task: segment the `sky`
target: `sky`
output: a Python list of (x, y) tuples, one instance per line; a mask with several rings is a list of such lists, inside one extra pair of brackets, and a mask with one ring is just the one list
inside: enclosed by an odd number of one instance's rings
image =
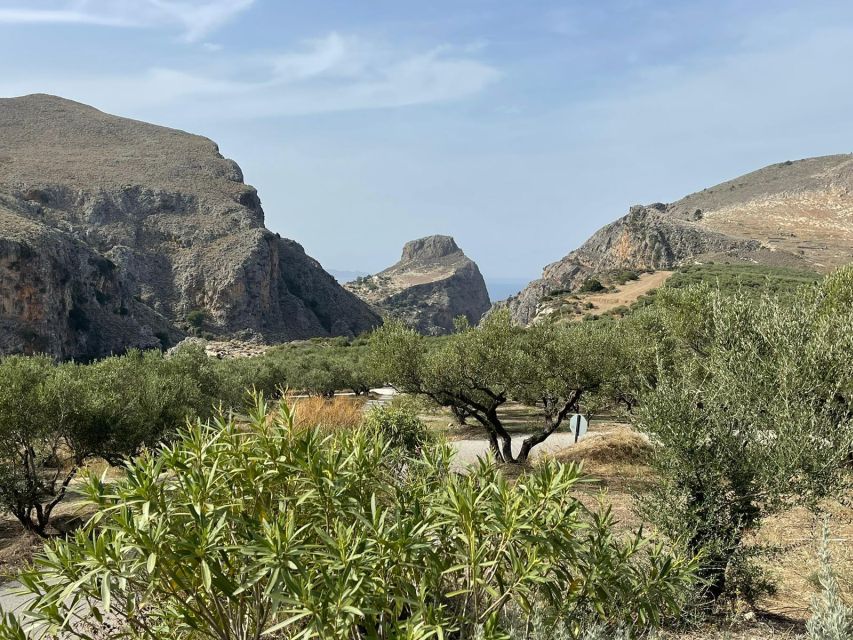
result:
[(853, 151), (853, 3), (848, 1), (736, 0), (430, 0), (0, 0), (0, 97), (49, 92), (86, 103), (105, 111), (202, 134), (216, 141), (223, 154), (236, 160), (260, 194), (269, 228), (298, 241), (327, 268), (373, 273), (395, 262), (405, 241), (434, 233), (453, 235), (494, 288), (522, 285), (634, 204), (673, 200), (762, 166), (790, 159)]

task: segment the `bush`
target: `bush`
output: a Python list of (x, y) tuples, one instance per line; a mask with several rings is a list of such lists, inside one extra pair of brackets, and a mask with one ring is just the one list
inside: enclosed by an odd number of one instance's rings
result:
[(379, 435), (394, 448), (398, 448), (414, 454), (421, 450), (425, 445), (433, 441), (432, 435), (424, 423), (414, 411), (389, 407), (374, 407), (368, 414), (365, 420), (365, 426)]
[(796, 306), (768, 296), (758, 299), (742, 293), (728, 296), (699, 285), (670, 296), (654, 315), (659, 350), (656, 386), (640, 400), (638, 427), (656, 444), (652, 461), (661, 481), (644, 502), (643, 514), (674, 538), (684, 537), (691, 551), (704, 553), (699, 575), (708, 583), (705, 594), (715, 601), (724, 595), (754, 598), (768, 585), (754, 559), (760, 549), (746, 543), (765, 517), (796, 505), (814, 505), (825, 496), (841, 493), (849, 486), (849, 475), (842, 467), (853, 451), (853, 309), (848, 292), (853, 285), (853, 267), (800, 291)]
[(578, 292), (585, 293), (590, 292), (594, 293), (603, 291), (607, 288), (601, 283), (601, 281), (595, 278), (590, 278), (585, 280), (578, 289)]
[(202, 328), (206, 322), (207, 318), (205, 311), (198, 309), (189, 312), (186, 316), (186, 320), (191, 327), (198, 329)]
[[(487, 639), (501, 637), (509, 612), (565, 619), (572, 638), (589, 624), (653, 626), (678, 612), (693, 564), (637, 537), (623, 542), (614, 537), (610, 513), (590, 513), (571, 495), (581, 477), (576, 466), (547, 462), (512, 485), (491, 464), (483, 463), (464, 477), (449, 473), (450, 449), (442, 444), (428, 445), (421, 456), (409, 459), (408, 474), (395, 473), (385, 453), (390, 443), (374, 430), (338, 431), (328, 436), (295, 428), (291, 409), (285, 404), (272, 412), (259, 396), (245, 419), (217, 415), (212, 421), (189, 424), (174, 444), (128, 463), (126, 479), (108, 487), (101, 478), (88, 477), (84, 493), (98, 511), (85, 527), (68, 540), (53, 540), (19, 579), (35, 600), (22, 617), (29, 633), (63, 633), (63, 637), (128, 636), (155, 638), (256, 638), (263, 634), (283, 638), (471, 638), (481, 627)], [(0, 638), (18, 638), (17, 620), (8, 617), (0, 627)]]

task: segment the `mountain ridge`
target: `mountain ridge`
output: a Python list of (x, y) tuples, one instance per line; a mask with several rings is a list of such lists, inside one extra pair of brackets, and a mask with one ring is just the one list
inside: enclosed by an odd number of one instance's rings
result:
[[(243, 173), (234, 161), (223, 157), (214, 141), (182, 131), (107, 114), (86, 105), (43, 93), (0, 100), (0, 208), (3, 212), (0, 252), (0, 353), (44, 351), (58, 357), (95, 357), (133, 347), (167, 346), (194, 329), (224, 336), (247, 332), (275, 341), (326, 335), (355, 335), (381, 322), (369, 307), (344, 289), (298, 244), (264, 228), (264, 213), (256, 190), (243, 182)], [(67, 247), (58, 263), (47, 258), (59, 246)]]
[(541, 278), (533, 281), (518, 294), (497, 306), (508, 307), (515, 321), (525, 325), (534, 320), (542, 299), (555, 290), (575, 290), (587, 279), (601, 273), (621, 269), (657, 270), (670, 269), (693, 262), (712, 261), (733, 261), (812, 270), (827, 271), (853, 260), (853, 154), (843, 154), (776, 163), (692, 194), (670, 204), (657, 203), (631, 206), (628, 214), (602, 227), (574, 251), (545, 267)]

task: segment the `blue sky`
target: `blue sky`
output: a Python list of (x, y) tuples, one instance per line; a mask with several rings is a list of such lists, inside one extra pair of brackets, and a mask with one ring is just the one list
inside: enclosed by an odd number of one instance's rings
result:
[(373, 272), (395, 262), (404, 241), (432, 233), (452, 234), (490, 280), (534, 278), (545, 264), (563, 256), (603, 224), (623, 215), (631, 204), (671, 200), (775, 161), (853, 151), (853, 2), (605, 0), (435, 0), (428, 2), (381, 0), (0, 0), (0, 96), (46, 91), (82, 101), (106, 111), (200, 133), (214, 139), (259, 190), (270, 228), (299, 241), (328, 268)]

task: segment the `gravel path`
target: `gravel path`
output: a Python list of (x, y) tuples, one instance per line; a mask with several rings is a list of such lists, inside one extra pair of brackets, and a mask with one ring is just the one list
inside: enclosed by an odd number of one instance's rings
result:
[(18, 595), (14, 592), (21, 588), (21, 584), (15, 581), (0, 583), (0, 608), (4, 611), (14, 611), (23, 605), (27, 601), (27, 597)]
[[(457, 454), (453, 466), (457, 469), (462, 469), (471, 464), (476, 463), (477, 459), (487, 455), (489, 451), (489, 442), (485, 439), (462, 439), (453, 441), (449, 443), (456, 448)], [(533, 448), (529, 459), (534, 460), (545, 454), (554, 454), (574, 445), (574, 435), (570, 433), (558, 433), (553, 434), (542, 443)], [(516, 456), (521, 448), (524, 436), (514, 436), (513, 441), (513, 452)], [(595, 433), (588, 433), (579, 439), (582, 440), (599, 435)]]

